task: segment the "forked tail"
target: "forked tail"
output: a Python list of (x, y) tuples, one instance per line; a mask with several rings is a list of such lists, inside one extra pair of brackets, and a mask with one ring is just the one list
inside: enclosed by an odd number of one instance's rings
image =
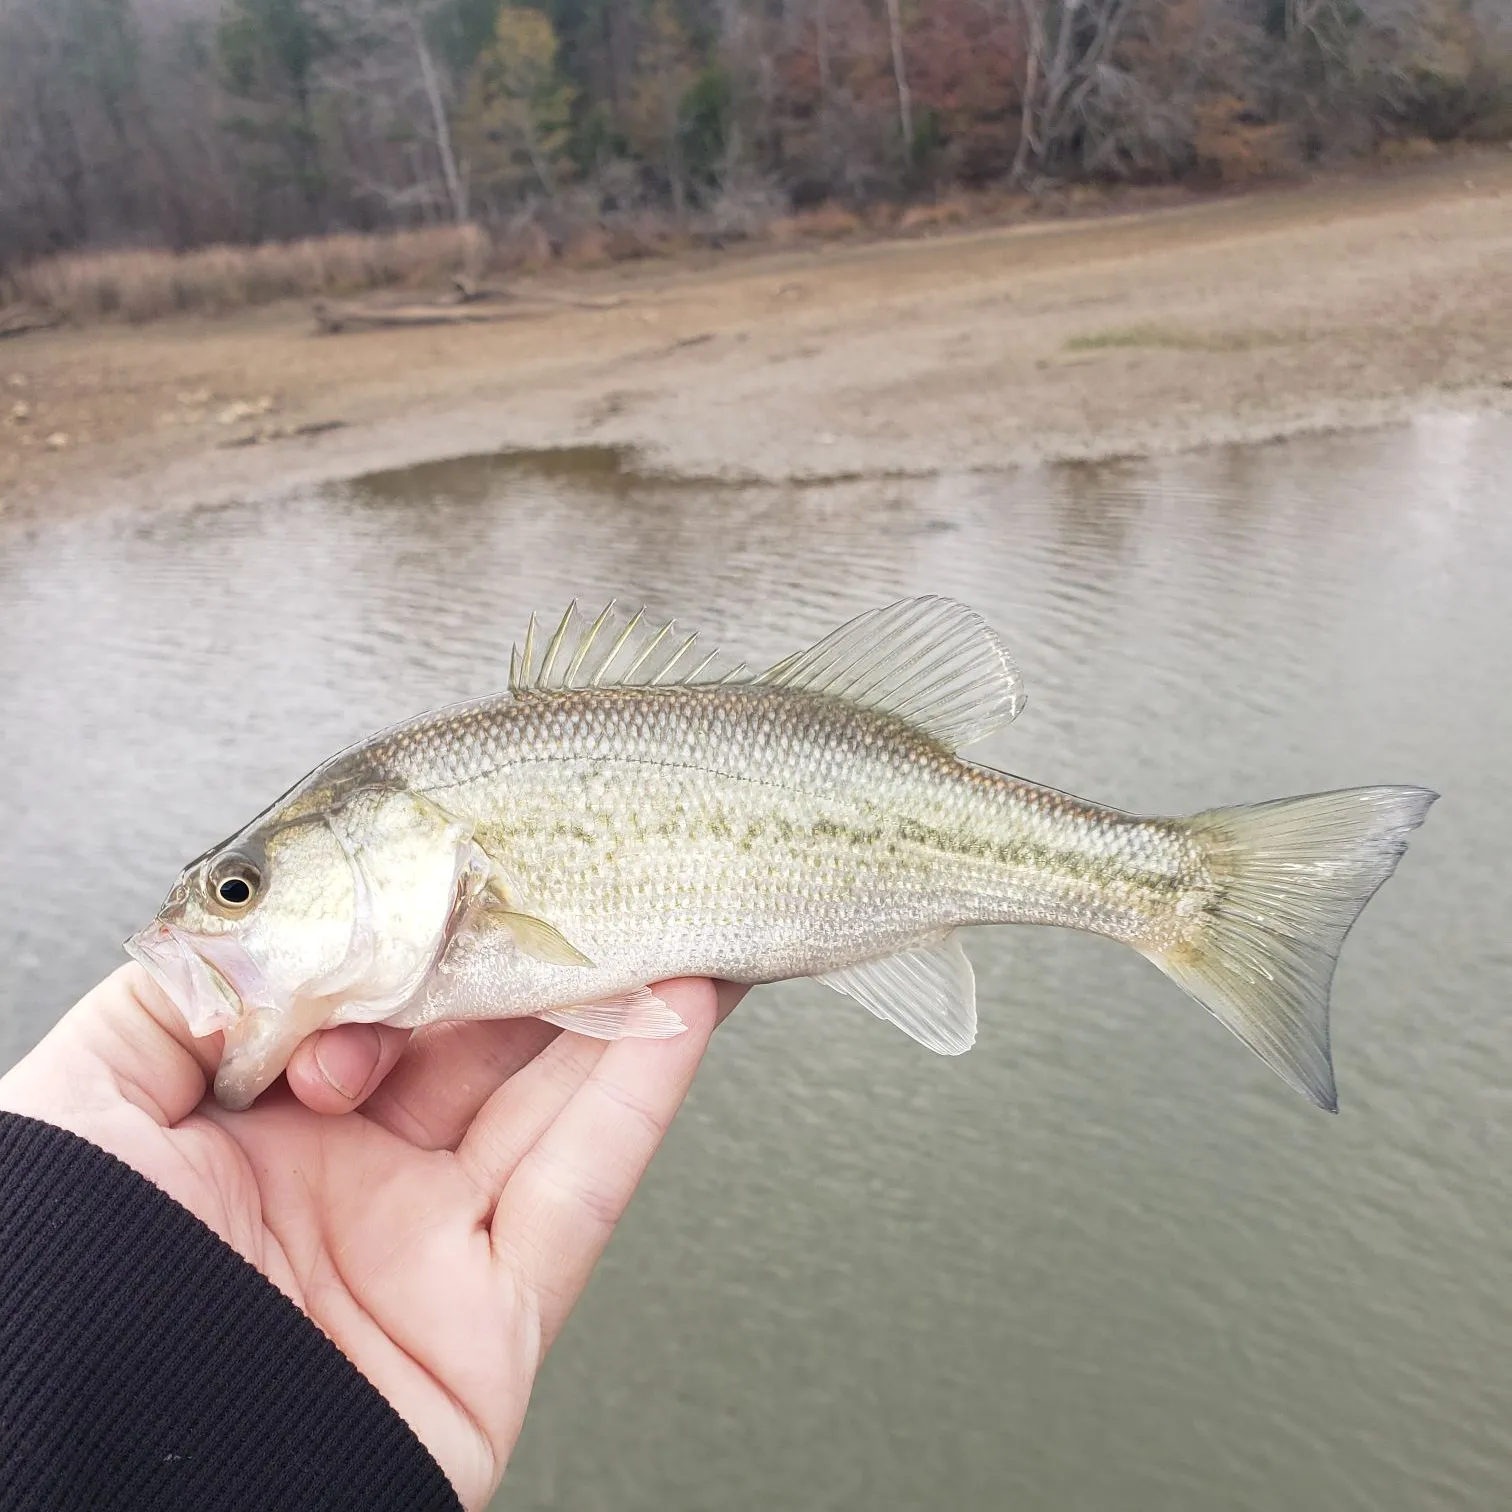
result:
[(1416, 787), (1373, 787), (1332, 792), (1198, 814), (1185, 822), (1209, 863), (1216, 884), (1184, 943), (1149, 957), (1294, 1087), (1327, 1111), (1338, 1111), (1328, 1025), (1329, 992), (1337, 958), (1346, 934), (1372, 895), (1394, 870), (1411, 831), (1421, 823), (1438, 794)]

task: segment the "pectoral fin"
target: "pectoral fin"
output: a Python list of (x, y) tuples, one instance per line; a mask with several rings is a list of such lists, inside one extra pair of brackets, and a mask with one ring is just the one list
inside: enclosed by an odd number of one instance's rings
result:
[(679, 1016), (659, 997), (643, 987), (629, 990), (613, 998), (545, 1012), (537, 1015), (546, 1022), (588, 1037), (610, 1040), (630, 1037), (659, 1039), (673, 1037), (683, 1032), (686, 1026)]
[(572, 944), (552, 925), (543, 919), (513, 910), (490, 894), (486, 900), (487, 914), (490, 919), (508, 929), (516, 945), (524, 953), (549, 964), (578, 967), (591, 967), (594, 963)]
[(489, 873), (480, 900), (490, 920), (508, 929), (518, 949), (529, 956), (550, 964), (577, 967), (591, 967), (594, 963), (555, 927), (544, 919), (525, 911), (520, 905), (530, 900), (521, 898), (519, 889), (497, 860), (480, 847), (479, 852)]
[(973, 971), (957, 939), (953, 936), (877, 960), (823, 974), (816, 979), (833, 989), (857, 1000), (876, 1016), (896, 1025), (920, 1043), (940, 1054), (955, 1055), (969, 1049), (976, 1039), (976, 1016)]

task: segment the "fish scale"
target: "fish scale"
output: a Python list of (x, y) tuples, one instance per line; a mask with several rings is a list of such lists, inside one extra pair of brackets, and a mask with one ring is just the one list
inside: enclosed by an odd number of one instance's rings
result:
[[(591, 690), (538, 694), (481, 717), (471, 769), (455, 760), (444, 721), (421, 720), (372, 753), (376, 769), (478, 824), (487, 850), (530, 883), (525, 904), (604, 951), (642, 944), (630, 974), (702, 952), (709, 965), (749, 973), (768, 951), (785, 912), (796, 912), (805, 939), (784, 946), (782, 975), (813, 974), (875, 954), (881, 944), (980, 921), (1067, 924), (1154, 943), (1170, 928), (1173, 883), (1203, 884), (1196, 851), (1179, 830), (1161, 822), (1137, 820), (969, 765), (902, 722), (828, 696), (759, 687), (707, 690)], [(676, 876), (678, 912), (656, 911), (655, 878)], [(707, 919), (721, 930), (719, 941), (690, 947), (688, 939)]]

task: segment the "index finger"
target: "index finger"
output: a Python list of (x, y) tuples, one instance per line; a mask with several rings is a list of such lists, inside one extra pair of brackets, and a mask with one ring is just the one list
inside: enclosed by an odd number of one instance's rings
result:
[[(740, 995), (739, 990), (701, 978), (658, 984), (657, 991), (688, 1025), (684, 1034), (663, 1041), (628, 1039), (610, 1043), (565, 1107), (517, 1164), (505, 1182), (490, 1227), (495, 1249), (509, 1256), (539, 1304), (543, 1355), (582, 1291), (595, 1264), (688, 1091), (716, 1025)], [(477, 1123), (484, 1124), (490, 1110), (485, 1107)]]

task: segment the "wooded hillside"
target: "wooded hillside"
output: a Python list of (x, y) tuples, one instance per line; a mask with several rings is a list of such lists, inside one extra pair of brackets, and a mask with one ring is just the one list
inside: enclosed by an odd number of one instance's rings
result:
[(948, 186), (1063, 179), (1239, 181), (1377, 147), (1383, 140), (1512, 134), (1512, 36), (1506, 0), (542, 0), (535, 6), (488, 0), (10, 0), (0, 17), (0, 268), (73, 248), (197, 246), (470, 221), (510, 228), (534, 221), (553, 239), (566, 227), (641, 215), (693, 217), (722, 234), (736, 235), (793, 206), (928, 195)]

